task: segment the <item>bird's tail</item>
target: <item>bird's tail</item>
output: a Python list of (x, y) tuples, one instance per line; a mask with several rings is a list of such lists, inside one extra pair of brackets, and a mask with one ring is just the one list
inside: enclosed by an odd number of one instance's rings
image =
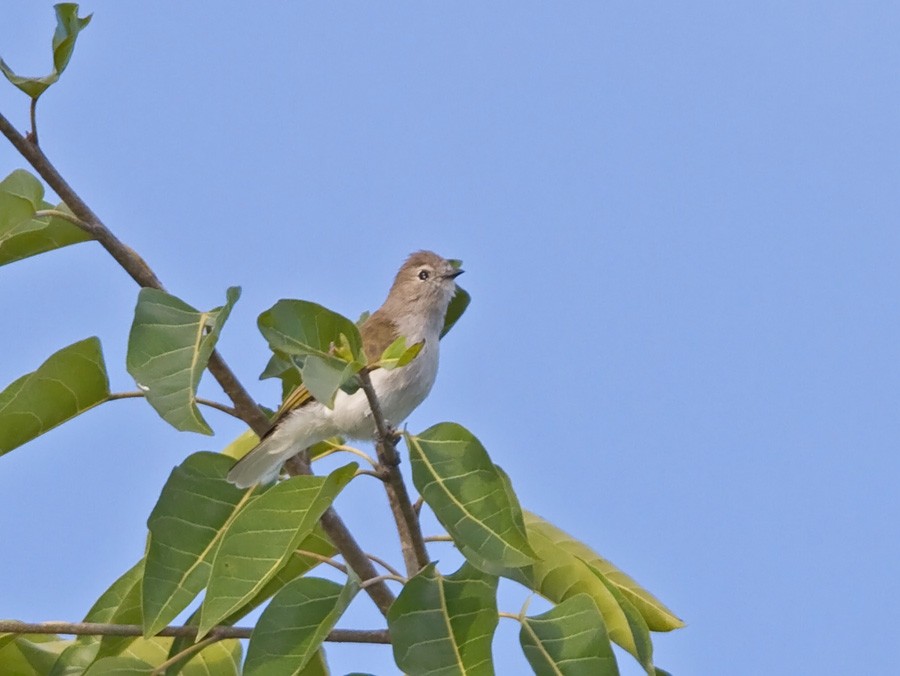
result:
[(273, 434), (263, 440), (254, 448), (234, 465), (227, 476), (227, 480), (239, 488), (248, 488), (252, 485), (270, 483), (276, 479), (284, 462), (297, 453), (303, 450), (305, 446), (277, 434)]

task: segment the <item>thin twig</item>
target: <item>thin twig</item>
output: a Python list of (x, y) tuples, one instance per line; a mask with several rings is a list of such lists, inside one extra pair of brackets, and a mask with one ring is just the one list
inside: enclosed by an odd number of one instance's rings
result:
[(361, 589), (365, 589), (372, 584), (381, 583), (387, 580), (393, 580), (405, 584), (408, 582), (408, 578), (401, 576), (403, 575), (386, 574), (364, 581), (360, 586)]
[(453, 542), (452, 536), (446, 535), (434, 535), (432, 536), (427, 536), (422, 539), (426, 542)]
[(366, 553), (369, 559), (382, 566), (389, 572), (398, 577), (403, 575), (399, 571), (388, 563), (383, 559), (375, 555), (370, 553)]
[[(140, 286), (164, 290), (162, 283), (146, 262), (132, 249), (119, 240), (71, 187), (38, 146), (27, 141), (4, 116), (0, 113), (0, 131), (80, 221), (85, 230), (106, 249), (109, 253)], [(232, 402), (239, 417), (248, 424), (255, 433), (261, 437), (269, 430), (272, 424), (216, 350), (212, 352), (208, 361), (208, 368)], [(360, 578), (365, 580), (377, 576), (377, 571), (333, 508), (329, 508), (320, 520), (329, 538)], [(367, 591), (382, 613), (386, 614), (395, 597), (384, 583), (368, 586)]]
[(518, 615), (502, 611), (498, 611), (498, 616), (503, 618), (510, 619), (514, 620), (521, 623), (523, 616)]
[(422, 508), (424, 505), (424, 498), (420, 495), (413, 504), (413, 509), (418, 517), (420, 516)]
[(315, 456), (312, 460), (314, 462), (339, 452), (347, 452), (357, 456), (369, 463), (373, 468), (377, 466), (377, 462), (370, 456), (361, 450), (345, 445), (334, 445), (333, 447), (326, 451)]
[(189, 645), (183, 650), (177, 653), (171, 658), (162, 663), (152, 671), (150, 672), (150, 676), (159, 676), (165, 673), (168, 668), (180, 662), (190, 656), (223, 639), (220, 636), (212, 635), (196, 643)]
[(86, 231), (90, 230), (89, 226), (76, 216), (65, 211), (55, 209), (37, 210), (34, 215), (36, 218), (49, 217), (54, 217), (66, 220), (77, 226), (81, 229)]
[(355, 476), (362, 475), (370, 476), (375, 478), (381, 482), (385, 482), (386, 480), (382, 473), (372, 470), (368, 470), (358, 469), (355, 474)]
[(345, 574), (348, 574), (348, 568), (344, 565), (336, 561), (331, 558), (321, 554), (306, 550), (298, 549), (294, 551), (294, 555), (302, 556), (314, 559), (331, 566)]
[(429, 557), (423, 541), (418, 517), (413, 508), (402, 475), (399, 470), (400, 459), (388, 428), (368, 371), (365, 367), (358, 374), (361, 387), (366, 394), (374, 419), (378, 436), (376, 446), (379, 461), (387, 479), (385, 485), (389, 501), (397, 526), (401, 542), (401, 547), (408, 576), (412, 577), (428, 564)]
[[(204, 405), (221, 411), (238, 419), (242, 419), (235, 409), (219, 402), (203, 398), (197, 397), (194, 400), (199, 404)], [(136, 392), (128, 392), (112, 393), (108, 396), (107, 400), (111, 401), (116, 400), (134, 398), (145, 398), (144, 392), (134, 391)]]
[[(0, 633), (27, 634), (53, 634), (107, 636), (143, 636), (143, 629), (141, 625), (131, 624), (113, 624), (80, 622), (74, 623), (58, 622), (29, 623), (12, 620), (0, 620)], [(369, 630), (333, 629), (324, 640), (331, 642), (348, 643), (389, 643), (390, 639), (387, 630), (381, 629)], [(221, 639), (234, 638), (250, 638), (253, 627), (218, 626), (211, 629), (208, 635)], [(192, 625), (166, 627), (155, 635), (162, 637), (178, 637), (195, 638), (199, 627)]]

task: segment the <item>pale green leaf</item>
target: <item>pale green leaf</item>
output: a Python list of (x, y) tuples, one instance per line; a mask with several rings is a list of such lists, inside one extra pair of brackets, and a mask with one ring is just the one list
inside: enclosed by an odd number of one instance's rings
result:
[(245, 667), (246, 676), (275, 676), (279, 674), (299, 674), (319, 653), (320, 646), (360, 588), (352, 578), (345, 587), (325, 579), (304, 577), (295, 580), (278, 592), (263, 612), (255, 627), (250, 640)]
[(605, 629), (602, 617), (592, 599), (587, 594), (576, 594), (544, 614), (522, 618), (520, 641), (529, 663), (537, 676), (619, 676), (618, 666)]
[(92, 15), (82, 18), (77, 17), (78, 5), (74, 3), (60, 3), (55, 6), (57, 25), (52, 42), (54, 67), (52, 72), (46, 76), (40, 77), (23, 77), (16, 74), (0, 59), (0, 69), (10, 82), (32, 98), (37, 98), (51, 85), (57, 81), (60, 75), (65, 69), (70, 59), (78, 33), (86, 27), (91, 19)]
[(71, 640), (63, 640), (51, 635), (47, 639), (34, 640), (34, 635), (20, 635), (13, 640), (23, 656), (34, 670), (40, 674), (47, 674), (63, 652), (75, 643)]
[(145, 288), (140, 291), (129, 339), (126, 366), (149, 402), (163, 418), (179, 430), (213, 434), (196, 405), (196, 391), (220, 332), (234, 304), (240, 296), (239, 287), (231, 287), (226, 291), (227, 303), (208, 312), (199, 311), (177, 298), (158, 289)]
[(242, 647), (239, 640), (223, 640), (215, 643), (204, 649), (190, 659), (179, 673), (183, 676), (237, 676), (241, 674)]
[(144, 676), (150, 674), (154, 667), (143, 660), (129, 656), (115, 656), (102, 658), (93, 663), (84, 673), (84, 676)]
[(197, 452), (172, 471), (148, 520), (150, 534), (142, 586), (143, 591), (144, 635), (148, 638), (170, 623), (196, 596), (207, 584), (216, 546), (226, 526), (252, 495), (252, 491), (238, 489), (224, 479), (234, 462), (224, 455), (208, 452)]
[(424, 340), (407, 347), (406, 337), (400, 336), (386, 348), (376, 363), (375, 366), (389, 370), (404, 366), (411, 362), (419, 353), (425, 345)]
[[(143, 559), (117, 579), (92, 607), (85, 618), (86, 622), (98, 622), (114, 624), (142, 624), (141, 595), (141, 579), (143, 575), (144, 563)], [(101, 640), (97, 656), (99, 658), (121, 654), (131, 644), (135, 641), (135, 637), (104, 636)]]
[(99, 648), (99, 637), (88, 637), (82, 636), (77, 638), (75, 643), (67, 647), (60, 655), (46, 676), (81, 676), (87, 667), (91, 665), (95, 659)]
[(93, 337), (73, 344), (53, 354), (36, 370), (19, 378), (0, 393), (0, 456), (75, 416), (106, 400), (109, 394), (108, 380), (99, 340)]
[(504, 478), (491, 461), (482, 445), (468, 430), (455, 423), (441, 423), (416, 436), (407, 435), (414, 483), (424, 499), (471, 563), (489, 572), (508, 567), (522, 567), (533, 562), (534, 555), (521, 524), (521, 510), (513, 494), (504, 484)]
[(328, 477), (308, 476), (297, 476), (274, 486), (242, 509), (231, 522), (221, 539), (213, 563), (206, 595), (201, 611), (198, 636), (203, 636), (214, 626), (254, 598), (290, 559), (301, 542), (313, 531), (318, 520), (344, 486), (353, 478), (358, 465), (352, 463), (334, 471)]
[(51, 250), (92, 239), (90, 235), (72, 223), (60, 217), (36, 216), (37, 211), (46, 210), (69, 211), (63, 204), (55, 207), (43, 200), (44, 187), (34, 176), (23, 170), (15, 170), (0, 182), (0, 266)]
[[(531, 566), (507, 569), (503, 575), (519, 582), (554, 602), (559, 603), (581, 592), (589, 595), (602, 615), (611, 639), (633, 655), (647, 670), (652, 669), (652, 646), (646, 624), (629, 598), (639, 596), (645, 600), (654, 598), (620, 571), (580, 542), (535, 515), (525, 512), (524, 517), (529, 540), (538, 558)], [(595, 561), (602, 563), (604, 569), (618, 573), (615, 579), (602, 570), (594, 571)], [(657, 602), (659, 608), (664, 609), (661, 603)]]
[(396, 664), (409, 676), (491, 676), (494, 672), (491, 651), (491, 644), (498, 621), (496, 602), (497, 578), (482, 572), (467, 564), (451, 576), (443, 577), (431, 563), (407, 583), (390, 609), (387, 616)]

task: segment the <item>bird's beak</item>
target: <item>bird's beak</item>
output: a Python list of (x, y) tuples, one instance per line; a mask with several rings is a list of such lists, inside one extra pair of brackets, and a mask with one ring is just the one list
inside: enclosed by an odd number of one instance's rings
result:
[(444, 275), (445, 278), (454, 279), (465, 272), (463, 269), (457, 269), (452, 272), (448, 274)]

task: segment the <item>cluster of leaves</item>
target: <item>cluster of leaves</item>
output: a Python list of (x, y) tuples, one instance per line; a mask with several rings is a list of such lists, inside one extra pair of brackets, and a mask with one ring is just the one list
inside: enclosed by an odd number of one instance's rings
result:
[[(148, 542), (144, 556), (105, 591), (84, 618), (86, 622), (141, 625), (143, 637), (89, 636), (67, 641), (54, 636), (0, 634), (0, 664), (14, 673), (39, 674), (165, 674), (328, 674), (322, 644), (364, 584), (349, 570), (343, 585), (309, 573), (338, 552), (319, 524), (319, 519), (358, 473), (354, 462), (321, 476), (296, 476), (269, 487), (237, 488), (224, 479), (234, 460), (252, 447), (256, 436), (248, 431), (218, 453), (196, 452), (172, 471), (148, 520)], [(418, 434), (405, 434), (415, 487), (466, 560), (460, 569), (446, 575), (431, 563), (405, 582), (386, 618), (396, 663), (407, 674), (493, 674), (492, 638), (501, 615), (519, 620), (521, 648), (536, 674), (618, 674), (611, 642), (623, 647), (650, 674), (664, 673), (654, 667), (650, 632), (679, 628), (682, 622), (656, 598), (584, 544), (521, 507), (510, 480), (472, 433), (456, 423), (440, 423)], [(223, 306), (202, 312), (163, 290), (144, 288), (138, 295), (125, 364), (146, 400), (164, 420), (179, 430), (213, 434), (198, 408), (197, 387), (240, 290), (228, 288)], [(281, 378), (285, 397), (294, 396), (301, 384), (314, 398), (329, 405), (339, 389), (359, 388), (357, 375), (362, 368), (399, 368), (416, 358), (421, 345), (408, 345), (401, 338), (373, 362), (366, 361), (357, 324), (315, 303), (284, 299), (260, 315), (258, 325), (273, 354), (262, 376)], [(93, 336), (62, 349), (0, 392), (0, 456), (85, 411), (112, 398), (99, 339)], [(45, 203), (41, 183), (25, 171), (15, 171), (0, 183), (0, 265), (90, 239), (64, 206)], [(502, 613), (496, 608), (499, 579), (513, 580), (552, 602), (552, 610), (537, 615)], [(59, 5), (54, 51), (57, 77), (68, 61), (76, 34), (88, 21), (77, 17), (77, 6)], [(265, 604), (244, 656), (240, 642), (216, 634)], [(196, 640), (157, 635), (195, 602), (203, 591), (203, 601), (186, 622), (196, 628)], [(443, 332), (447, 333), (468, 305), (469, 296), (462, 290), (454, 299)], [(37, 96), (12, 77), (3, 63), (3, 72), (31, 96)]]

